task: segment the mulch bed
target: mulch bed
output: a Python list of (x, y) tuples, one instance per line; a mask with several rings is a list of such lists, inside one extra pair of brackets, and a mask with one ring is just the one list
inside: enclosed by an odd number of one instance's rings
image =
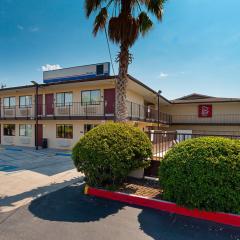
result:
[(138, 179), (130, 178), (117, 190), (120, 192), (142, 196), (150, 198), (159, 199), (163, 198), (162, 197), (162, 192), (163, 192), (159, 185), (159, 181), (147, 179)]

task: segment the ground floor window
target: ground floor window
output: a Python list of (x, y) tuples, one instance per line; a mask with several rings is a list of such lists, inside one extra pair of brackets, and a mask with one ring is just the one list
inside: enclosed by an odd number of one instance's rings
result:
[(4, 124), (3, 127), (4, 136), (15, 136), (15, 124)]
[(19, 136), (23, 136), (30, 137), (32, 136), (32, 125), (28, 124), (20, 124), (19, 127)]
[(98, 125), (94, 124), (84, 124), (84, 133), (88, 132), (89, 131)]
[(73, 125), (66, 125), (60, 124), (62, 125), (57, 125), (56, 128), (56, 136), (57, 138), (61, 138), (72, 139), (73, 137)]

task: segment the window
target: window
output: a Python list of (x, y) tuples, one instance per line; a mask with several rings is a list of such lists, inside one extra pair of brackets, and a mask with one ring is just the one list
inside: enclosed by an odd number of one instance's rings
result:
[(96, 75), (103, 75), (104, 73), (104, 66), (102, 63), (101, 65), (97, 65), (96, 68)]
[(15, 99), (15, 97), (5, 97), (4, 100), (3, 105), (4, 103), (4, 108), (14, 108), (16, 104)]
[(15, 124), (4, 124), (3, 127), (4, 132), (4, 136), (15, 136)]
[(19, 127), (19, 136), (23, 136), (30, 137), (32, 136), (32, 125), (28, 124), (20, 124)]
[(31, 107), (32, 105), (32, 96), (20, 96), (19, 99), (19, 106), (20, 108)]
[(73, 137), (73, 126), (71, 125), (57, 125), (56, 128), (56, 136), (57, 138), (61, 138), (72, 139)]
[(84, 133), (86, 133), (95, 127), (99, 125), (91, 124), (84, 124)]
[(57, 93), (56, 96), (56, 100), (57, 106), (67, 106), (72, 105), (72, 93), (70, 92), (64, 92), (62, 93)]
[(101, 94), (100, 90), (88, 90), (86, 91), (82, 91), (81, 94), (81, 100), (83, 104), (87, 104), (94, 105), (100, 104), (101, 98)]

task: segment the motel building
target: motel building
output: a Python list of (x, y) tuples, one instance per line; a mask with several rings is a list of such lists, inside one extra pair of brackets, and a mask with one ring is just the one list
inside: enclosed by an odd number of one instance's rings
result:
[[(116, 77), (110, 75), (110, 63), (100, 63), (91, 65), (81, 66), (48, 71), (43, 72), (43, 83), (39, 84), (34, 82), (30, 85), (20, 86), (0, 89), (0, 143), (4, 145), (10, 145), (32, 147), (37, 146), (41, 147), (46, 140), (49, 148), (65, 149), (69, 149), (88, 131), (98, 125), (115, 119), (115, 85)], [(192, 94), (172, 101), (168, 100), (154, 90), (144, 84), (140, 81), (129, 75), (127, 90), (127, 97), (128, 119), (129, 123), (140, 128), (145, 131), (159, 128), (164, 131), (176, 131), (190, 133), (204, 133), (229, 134), (240, 135), (240, 99), (232, 98), (219, 98), (196, 94)]]

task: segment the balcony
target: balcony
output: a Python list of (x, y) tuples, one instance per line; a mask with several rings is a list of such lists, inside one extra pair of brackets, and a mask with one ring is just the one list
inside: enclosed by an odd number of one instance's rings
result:
[[(68, 104), (61, 104), (43, 105), (45, 104), (38, 105), (38, 119), (47, 120), (57, 119), (62, 120), (68, 119), (77, 120), (83, 120), (87, 119), (92, 120), (115, 120), (114, 107), (114, 103), (109, 103), (102, 101), (100, 102), (96, 102), (89, 104), (90, 103), (75, 102)], [(139, 121), (157, 123), (159, 118), (159, 123), (169, 125), (171, 122), (171, 116), (165, 113), (159, 113), (159, 116), (157, 110), (152, 107), (148, 106), (144, 106), (128, 101), (127, 104), (128, 116), (129, 120), (135, 121)], [(0, 119), (36, 119), (35, 112), (36, 108), (34, 105), (31, 107), (22, 107), (16, 106), (9, 108), (1, 108)]]
[(35, 115), (34, 107), (32, 106), (21, 107), (17, 106), (13, 106), (8, 108), (2, 107), (0, 110), (0, 119), (34, 119)]
[(197, 124), (206, 125), (239, 125), (240, 123), (240, 114), (234, 114), (230, 113), (232, 114), (215, 114), (211, 117), (204, 118), (202, 117), (198, 117), (198, 115), (172, 115), (172, 124), (179, 125), (189, 124), (194, 125), (199, 125)]

